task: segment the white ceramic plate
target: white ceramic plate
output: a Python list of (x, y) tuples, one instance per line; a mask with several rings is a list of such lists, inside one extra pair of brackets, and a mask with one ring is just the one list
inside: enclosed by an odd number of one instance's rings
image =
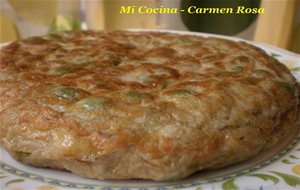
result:
[[(251, 159), (229, 167), (215, 171), (205, 171), (199, 172), (184, 180), (168, 182), (157, 182), (142, 180), (94, 180), (82, 178), (65, 171), (59, 171), (48, 169), (37, 168), (21, 164), (10, 157), (10, 155), (0, 146), (0, 176), (1, 184), (0, 189), (7, 190), (55, 190), (78, 189), (113, 190), (143, 190), (182, 189), (194, 189), (198, 190), (205, 189), (213, 189), (234, 190), (238, 189), (249, 190), (282, 189), (284, 190), (300, 188), (300, 136), (299, 131), (291, 131), (290, 134), (275, 147), (264, 152)], [(289, 52), (269, 45), (258, 43), (248, 42), (261, 48), (271, 55), (287, 65), (300, 82), (300, 55)], [(208, 34), (187, 32), (171, 31), (163, 31), (166, 32), (173, 32), (183, 34), (189, 34), (205, 36), (212, 36), (230, 39), (235, 41), (242, 40), (235, 38)]]

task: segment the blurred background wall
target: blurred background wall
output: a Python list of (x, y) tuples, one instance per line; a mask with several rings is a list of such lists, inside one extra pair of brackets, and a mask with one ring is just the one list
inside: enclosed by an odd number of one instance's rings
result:
[[(44, 34), (50, 31), (62, 31), (76, 29), (86, 29), (111, 30), (132, 28), (188, 30), (236, 36), (242, 38), (267, 43), (296, 52), (300, 53), (300, 4), (299, 0), (0, 0), (0, 42), (6, 42), (25, 37)], [(168, 14), (157, 15), (151, 14), (119, 14), (120, 6), (134, 5), (137, 7), (141, 5), (152, 7), (172, 7), (183, 8), (195, 4), (204, 7), (228, 7), (240, 4), (252, 7), (259, 6), (265, 9), (265, 13), (258, 15), (204, 15), (176, 14), (172, 15)]]
[(266, 13), (259, 16), (257, 27), (255, 33), (254, 40), (271, 44), (275, 45), (279, 47), (287, 49), (300, 53), (300, 0), (263, 0), (261, 6), (265, 7)]

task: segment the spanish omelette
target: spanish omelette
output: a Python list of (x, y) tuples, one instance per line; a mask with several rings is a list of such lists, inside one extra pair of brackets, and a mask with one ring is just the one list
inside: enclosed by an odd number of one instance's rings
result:
[(11, 43), (1, 49), (0, 60), (0, 137), (1, 143), (15, 159), (34, 166), (68, 170), (83, 177), (102, 179), (131, 179), (174, 180), (186, 177), (197, 171), (221, 168), (250, 158), (281, 141), (288, 132), (296, 128), (299, 108), (299, 100), (298, 87), (295, 79), (284, 65), (258, 48), (245, 42), (235, 42), (219, 38), (156, 32), (134, 32), (124, 31), (102, 32), (88, 30), (54, 33), (45, 36), (28, 38)]

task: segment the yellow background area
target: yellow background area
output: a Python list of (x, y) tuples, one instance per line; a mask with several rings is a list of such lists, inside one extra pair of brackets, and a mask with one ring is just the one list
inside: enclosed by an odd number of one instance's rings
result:
[(0, 42), (7, 42), (15, 40), (19, 38), (18, 31), (17, 33), (16, 27), (13, 21), (4, 15), (5, 14), (0, 13)]

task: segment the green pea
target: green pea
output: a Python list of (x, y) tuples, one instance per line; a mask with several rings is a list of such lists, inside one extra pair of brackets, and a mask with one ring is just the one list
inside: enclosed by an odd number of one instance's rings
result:
[(90, 58), (84, 57), (78, 57), (74, 59), (73, 58), (73, 62), (74, 64), (83, 65), (92, 63), (92, 60)]
[(69, 73), (73, 71), (73, 69), (69, 67), (59, 67), (54, 69), (55, 73), (61, 74), (65, 74)]
[(131, 98), (138, 99), (144, 99), (145, 98), (145, 94), (141, 93), (134, 92), (131, 92), (127, 93), (127, 96)]
[(240, 66), (237, 66), (230, 69), (235, 72), (240, 72), (244, 71), (244, 67)]
[(108, 60), (112, 62), (115, 66), (117, 66), (121, 63), (122, 59), (118, 56), (114, 55), (109, 55), (108, 58)]
[(147, 77), (143, 79), (143, 82), (153, 82), (157, 81), (157, 79), (152, 77)]
[(172, 91), (172, 95), (185, 95), (183, 96), (187, 95), (191, 95), (192, 94), (191, 91), (187, 90), (174, 90), (176, 91)]
[(168, 71), (165, 69), (157, 69), (156, 71), (155, 69), (155, 74), (160, 75), (168, 74)]
[(107, 99), (99, 97), (91, 97), (83, 99), (77, 103), (80, 106), (89, 111), (90, 111), (97, 108), (102, 107), (107, 101)]
[(263, 78), (267, 76), (268, 75), (264, 72), (262, 72), (258, 71), (260, 72), (255, 72), (254, 75), (259, 78)]
[(272, 77), (272, 74), (269, 72), (265, 70), (257, 70), (254, 72), (254, 76), (259, 77), (257, 78), (261, 78)]
[(52, 90), (52, 94), (59, 98), (68, 100), (72, 100), (78, 97), (79, 95), (78, 91), (76, 89), (68, 87), (57, 87)]
[(203, 62), (210, 61), (211, 61), (215, 59), (216, 57), (217, 56), (213, 54), (210, 54), (206, 55), (200, 58), (202, 59), (199, 61), (205, 61)]
[(286, 91), (292, 96), (294, 96), (296, 92), (296, 88), (291, 84), (287, 82), (277, 81), (277, 84)]

